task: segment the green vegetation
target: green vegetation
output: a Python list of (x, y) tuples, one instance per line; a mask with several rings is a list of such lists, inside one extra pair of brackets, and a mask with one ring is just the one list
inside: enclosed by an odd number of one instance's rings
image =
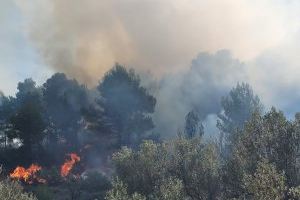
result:
[(10, 179), (8, 179), (0, 181), (0, 196), (2, 200), (36, 200), (38, 199), (31, 194), (24, 192), (22, 187), (18, 182), (9, 180)]
[[(178, 131), (177, 137), (166, 139), (152, 132), (155, 125), (151, 117), (155, 110), (156, 100), (141, 83), (139, 76), (132, 70), (117, 65), (103, 77), (96, 89), (89, 89), (75, 80), (70, 80), (63, 74), (55, 74), (42, 85), (38, 87), (33, 80), (29, 79), (19, 83), (16, 97), (7, 97), (1, 94), (0, 105), (0, 158), (4, 168), (0, 185), (0, 199), (9, 200), (52, 200), (89, 200), (93, 199), (104, 200), (231, 200), (296, 200), (300, 198), (300, 114), (296, 114), (295, 119), (287, 119), (282, 112), (273, 107), (266, 112), (260, 100), (248, 84), (242, 83), (233, 88), (228, 95), (221, 99), (221, 110), (218, 114), (217, 128), (219, 129), (217, 138), (206, 137), (201, 110), (193, 109), (185, 114), (182, 130)], [(27, 167), (33, 163), (41, 165), (42, 169), (36, 176), (46, 181), (45, 185), (38, 182), (16, 182), (5, 178), (18, 165)], [(62, 177), (59, 170), (68, 153), (78, 153), (81, 158), (68, 176)]]

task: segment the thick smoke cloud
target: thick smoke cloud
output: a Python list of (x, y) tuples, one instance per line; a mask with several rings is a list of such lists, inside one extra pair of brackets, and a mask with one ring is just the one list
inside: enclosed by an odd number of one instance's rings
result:
[(159, 132), (175, 134), (180, 130), (182, 130), (185, 116), (189, 111), (194, 110), (198, 112), (202, 121), (206, 121), (208, 125), (211, 127), (213, 116), (221, 111), (220, 102), (221, 97), (226, 95), (231, 88), (238, 82), (246, 81), (247, 79), (245, 71), (245, 65), (238, 60), (233, 58), (229, 50), (221, 50), (214, 54), (200, 53), (192, 62), (189, 70), (185, 72), (171, 75), (164, 77), (160, 83), (160, 87), (157, 95), (158, 102), (155, 115), (154, 116), (155, 123)]
[(234, 55), (241, 59), (249, 59), (254, 57), (264, 50), (277, 45), (294, 29), (296, 21), (289, 18), (292, 9), (295, 3), (286, 3), (282, 0), (211, 0), (207, 1), (199, 0), (90, 0), (83, 1), (77, 0), (53, 0), (25, 1), (17, 0), (18, 5), (22, 9), (27, 22), (26, 26), (33, 43), (48, 66), (91, 85), (95, 84), (103, 74), (116, 62), (149, 70), (155, 75), (180, 69), (185, 68), (198, 52), (206, 51), (212, 53), (221, 49), (230, 49)]
[(289, 38), (291, 39), (287, 42), (282, 44), (277, 47), (264, 52), (254, 60), (248, 63), (247, 69), (247, 73), (249, 77), (249, 83), (254, 87), (256, 91), (263, 99), (266, 105), (271, 106), (275, 106), (283, 110), (292, 118), (295, 113), (300, 111), (300, 78), (300, 64), (299, 60), (300, 42), (300, 37), (299, 32)]
[(134, 67), (139, 71), (148, 71), (160, 81), (154, 82), (151, 77), (147, 80), (143, 79), (145, 85), (150, 86), (157, 97), (158, 102), (154, 118), (158, 129), (167, 133), (176, 133), (182, 126), (184, 115), (192, 109), (198, 110), (207, 125), (207, 130), (214, 122), (216, 113), (220, 111), (219, 101), (221, 96), (225, 95), (238, 81), (248, 82), (259, 95), (267, 107), (274, 105), (291, 115), (300, 108), (299, 77), (300, 73), (299, 50), (299, 34), (300, 28), (299, 17), (300, 2), (296, 0), (178, 0), (88, 0), (84, 1), (76, 0), (52, 0), (26, 1), (16, 0), (23, 13), (26, 22), (25, 26), (32, 43), (36, 48), (47, 66), (57, 71), (62, 72), (92, 86), (96, 84), (103, 74), (116, 62)]
[(225, 50), (219, 51), (214, 54), (205, 53), (201, 53), (192, 61), (191, 66), (188, 70), (163, 77), (157, 94), (158, 100), (157, 110), (154, 117), (158, 130), (167, 133), (175, 133), (183, 128), (184, 118), (187, 113), (193, 109), (198, 111), (208, 132), (215, 132), (216, 116), (221, 110), (220, 105), (220, 98), (228, 94), (229, 90), (239, 82), (248, 82), (261, 99), (267, 111), (272, 105), (282, 110), (292, 119), (295, 113), (300, 111), (300, 83), (299, 79), (300, 75), (300, 65), (298, 53), (299, 51), (299, 37), (294, 36), (290, 42), (264, 52), (254, 59), (247, 62), (243, 62), (233, 57), (229, 50)]

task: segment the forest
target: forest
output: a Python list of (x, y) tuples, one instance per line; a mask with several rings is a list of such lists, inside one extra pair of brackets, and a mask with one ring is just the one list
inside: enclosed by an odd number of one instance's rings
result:
[[(30, 78), (18, 83), (16, 96), (6, 96), (1, 93), (0, 102), (0, 161), (1, 167), (0, 198), (7, 200), (158, 200), (239, 200), (300, 200), (300, 113), (290, 120), (283, 112), (274, 107), (267, 109), (248, 83), (236, 83), (227, 95), (218, 100), (221, 107), (216, 124), (217, 132), (212, 133), (204, 128), (201, 110), (195, 109), (188, 112), (183, 120), (184, 128), (173, 133), (174, 137), (164, 137), (166, 133), (154, 131), (156, 125), (152, 119), (157, 103), (156, 96), (142, 83), (141, 76), (132, 69), (117, 64), (106, 73), (95, 88), (89, 88), (61, 73), (56, 73), (39, 86)], [(164, 126), (176, 126), (176, 124), (167, 124)]]

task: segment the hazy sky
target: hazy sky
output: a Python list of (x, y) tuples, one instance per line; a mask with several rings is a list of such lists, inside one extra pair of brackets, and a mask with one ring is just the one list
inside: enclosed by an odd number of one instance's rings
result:
[(12, 0), (0, 0), (0, 68), (0, 89), (6, 94), (10, 95), (15, 93), (16, 89), (17, 82), (24, 79), (28, 77), (32, 77), (38, 81), (36, 82), (40, 82), (46, 78), (49, 74), (49, 70), (40, 60), (39, 56), (33, 47), (26, 34), (24, 30), (24, 22), (23, 17), (20, 10)]
[[(192, 61), (201, 52), (207, 52), (213, 54), (222, 49), (228, 49), (232, 54), (233, 58), (244, 64), (245, 81), (249, 82), (262, 97), (268, 105), (275, 105), (290, 112), (294, 109), (300, 110), (298, 104), (300, 100), (300, 53), (300, 2), (296, 0), (100, 0), (14, 0), (0, 0), (0, 89), (6, 94), (14, 94), (17, 82), (28, 77), (33, 77), (38, 83), (42, 83), (50, 74), (56, 71), (65, 72), (69, 77), (74, 77), (87, 84), (94, 85), (108, 68), (117, 62), (150, 72), (159, 78), (167, 74), (174, 73), (182, 74), (189, 70)], [(210, 74), (218, 73), (218, 68), (212, 66)]]

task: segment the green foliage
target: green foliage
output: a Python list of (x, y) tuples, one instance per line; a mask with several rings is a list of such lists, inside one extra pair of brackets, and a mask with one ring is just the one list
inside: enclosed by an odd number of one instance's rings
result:
[(100, 83), (97, 88), (103, 99), (99, 102), (100, 106), (104, 108), (105, 113), (111, 121), (114, 127), (117, 131), (119, 143), (118, 145), (126, 145), (133, 146), (146, 137), (147, 132), (154, 128), (154, 124), (150, 115), (154, 112), (156, 101), (156, 99), (147, 92), (146, 88), (141, 86), (139, 76), (132, 70), (128, 70), (124, 67), (117, 64), (113, 69), (108, 72)]
[[(125, 147), (119, 153), (114, 154), (113, 159), (118, 177), (128, 186), (128, 191), (130, 194), (137, 192), (149, 198), (157, 196), (168, 199), (172, 194), (174, 198), (189, 197), (195, 199), (214, 199), (218, 197), (220, 190), (220, 178), (219, 173), (220, 167), (218, 153), (215, 143), (204, 143), (198, 138), (189, 139), (179, 138), (170, 143), (155, 144), (153, 141), (145, 141), (140, 147), (140, 151), (134, 151)], [(175, 187), (178, 193), (174, 192)]]
[[(181, 181), (175, 178), (169, 178), (165, 180), (164, 180), (160, 186), (156, 188), (155, 192), (148, 197), (147, 199), (154, 200), (182, 200), (186, 197), (184, 197), (183, 185)], [(122, 181), (117, 178), (111, 183), (113, 184), (113, 188), (109, 191), (108, 192), (106, 196), (106, 200), (146, 200), (146, 197), (136, 192), (135, 192), (131, 195), (128, 194), (127, 187)]]
[(184, 187), (182, 181), (176, 178), (171, 177), (167, 179), (162, 181), (161, 185), (158, 187), (154, 195), (153, 199), (166, 200), (182, 200), (185, 198), (184, 195)]
[(221, 182), (222, 188), (222, 194), (224, 199), (237, 199), (245, 193), (243, 185), (243, 180), (245, 172), (245, 169), (242, 160), (237, 156), (236, 149), (235, 151), (231, 157), (226, 160), (225, 160), (220, 173), (221, 173), (221, 177), (222, 183)]
[(45, 126), (43, 115), (43, 108), (42, 101), (41, 90), (35, 86), (35, 82), (30, 79), (26, 79), (25, 81), (18, 84), (18, 90), (16, 102), (16, 109), (10, 119), (10, 123), (12, 124), (13, 131), (10, 131), (9, 138), (14, 139), (19, 139), (22, 143), (22, 151), (24, 155), (27, 162), (31, 162), (36, 159), (36, 155), (40, 152), (40, 143), (43, 138), (43, 133)]
[(160, 186), (156, 188), (156, 191), (147, 198), (139, 193), (135, 192), (132, 195), (128, 194), (128, 192), (127, 185), (123, 183), (120, 179), (116, 178), (112, 183), (113, 186), (111, 190), (107, 192), (107, 194), (105, 199), (108, 200), (147, 200), (145, 199), (154, 200), (181, 200), (185, 199), (183, 189), (183, 185), (181, 181), (175, 178), (169, 178), (163, 181), (163, 182)]
[[(151, 116), (154, 111), (156, 100), (141, 84), (139, 77), (133, 70), (128, 70), (122, 66), (118, 65), (108, 72), (98, 86), (96, 92), (88, 89), (74, 80), (70, 80), (63, 74), (55, 74), (41, 87), (36, 87), (34, 80), (28, 79), (19, 83), (16, 97), (6, 97), (0, 92), (0, 159), (9, 172), (18, 165), (28, 166), (33, 160), (44, 167), (39, 176), (47, 180), (47, 186), (26, 186), (26, 191), (32, 191), (36, 197), (24, 192), (20, 184), (14, 181), (6, 180), (0, 182), (0, 199), (15, 200), (15, 199), (26, 200), (70, 199), (77, 200), (103, 199), (112, 200), (147, 200), (242, 199), (258, 200), (285, 199), (293, 200), (300, 199), (300, 114), (295, 115), (295, 120), (288, 120), (282, 112), (273, 108), (265, 114), (259, 99), (248, 84), (239, 84), (221, 101), (222, 109), (217, 126), (221, 133), (220, 143), (204, 140), (201, 119), (196, 112), (192, 111), (187, 114), (185, 121), (185, 136), (159, 143), (150, 140), (142, 141), (152, 136), (150, 132), (154, 126)], [(65, 152), (80, 152), (83, 163), (95, 155), (105, 159), (122, 145), (126, 145), (112, 156), (116, 179), (111, 184), (108, 178), (96, 172), (85, 173), (81, 176), (69, 176), (65, 179), (61, 178), (57, 166), (53, 168), (41, 161), (49, 160), (48, 164), (61, 164)], [(88, 168), (91, 163), (84, 163), (77, 170)]]
[(128, 194), (127, 190), (127, 186), (121, 181), (118, 178), (112, 182), (113, 188), (109, 191), (108, 191), (105, 199), (108, 200), (146, 200), (146, 198), (141, 195), (137, 193), (135, 193), (131, 195)]
[(186, 115), (185, 120), (185, 129), (184, 134), (185, 132), (186, 137), (191, 138), (198, 136), (202, 137), (204, 134), (204, 128), (197, 113), (195, 111), (191, 111)]
[(81, 120), (82, 116), (82, 109), (89, 107), (89, 100), (88, 91), (86, 87), (80, 84), (75, 80), (67, 79), (66, 75), (61, 73), (56, 73), (43, 84), (43, 99), (45, 104), (47, 117), (49, 123), (53, 126), (54, 130), (52, 131), (48, 142), (52, 145), (56, 145), (55, 144), (57, 137), (61, 137), (65, 139), (68, 146), (72, 151), (77, 150), (79, 144), (78, 139), (78, 131), (80, 127), (79, 121)]
[(135, 191), (142, 194), (149, 194), (153, 193), (156, 186), (160, 181), (166, 175), (168, 166), (167, 165), (167, 149), (166, 145), (162, 144), (156, 144), (152, 141), (146, 141), (141, 144), (139, 151), (135, 152), (131, 149), (124, 147), (120, 152), (113, 154), (113, 160), (115, 164), (116, 173), (122, 181), (128, 185), (128, 189), (130, 193)]
[(44, 129), (44, 125), (42, 117), (40, 108), (33, 104), (28, 102), (20, 107), (16, 113), (11, 119), (11, 122), (15, 131), (14, 136), (18, 137), (22, 142), (24, 146), (36, 144), (42, 139), (42, 132)]
[(287, 199), (292, 200), (296, 200), (300, 199), (300, 186), (296, 186), (298, 187), (293, 187), (289, 189), (288, 194), (289, 198)]
[(219, 154), (218, 149), (214, 143), (204, 143), (199, 139), (197, 138), (190, 140), (182, 138), (179, 138), (172, 143), (173, 149), (170, 153), (171, 154), (169, 167), (171, 172), (183, 182), (185, 191), (187, 195), (194, 199), (215, 199), (219, 195), (220, 185), (220, 180), (219, 169), (220, 171)]
[(1, 200), (36, 200), (38, 199), (31, 194), (24, 192), (22, 186), (17, 182), (7, 179), (0, 182), (0, 194)]
[(286, 179), (283, 173), (278, 173), (276, 169), (273, 165), (269, 163), (265, 160), (258, 162), (258, 167), (253, 175), (245, 175), (244, 179), (244, 183), (246, 190), (247, 194), (246, 195), (246, 199), (263, 200), (280, 200), (284, 199), (284, 197), (286, 189), (286, 184), (285, 186)]
[(249, 84), (244, 83), (240, 84), (238, 82), (237, 86), (230, 91), (228, 96), (222, 98), (221, 103), (222, 107), (224, 110), (224, 114), (220, 115), (222, 121), (224, 122), (220, 124), (220, 129), (226, 132), (230, 132), (235, 128), (242, 128), (244, 124), (251, 116), (254, 111), (258, 112), (262, 112), (263, 107), (258, 96), (254, 94), (252, 89)]
[(258, 96), (254, 94), (252, 88), (248, 84), (244, 83), (240, 84), (238, 83), (236, 87), (231, 90), (228, 96), (222, 98), (221, 103), (222, 108), (224, 113), (219, 114), (219, 120), (217, 126), (221, 132), (221, 136), (220, 141), (222, 149), (224, 155), (228, 156), (231, 152), (233, 147), (238, 140), (239, 135), (239, 131), (243, 129), (244, 125), (251, 117), (254, 112), (261, 113), (263, 109), (263, 107)]
[(239, 156), (243, 161), (247, 170), (252, 171), (252, 172), (256, 169), (258, 161), (262, 158), (264, 158), (275, 164), (278, 170), (285, 172), (289, 186), (295, 186), (299, 184), (299, 179), (297, 173), (299, 166), (297, 162), (299, 151), (299, 140), (300, 136), (299, 127), (299, 123), (297, 119), (293, 123), (288, 121), (284, 116), (282, 112), (277, 111), (273, 107), (270, 112), (262, 116), (258, 114), (253, 115), (252, 119), (247, 124), (245, 128), (239, 144), (237, 147), (238, 151), (237, 152)]
[[(284, 172), (284, 174), (280, 174), (280, 177), (284, 177), (286, 186), (294, 190), (299, 184), (299, 140), (300, 136), (299, 129), (299, 119), (296, 117), (295, 121), (288, 121), (285, 117), (282, 112), (278, 111), (273, 107), (270, 111), (263, 116), (257, 112), (254, 113), (251, 118), (246, 124), (244, 128), (240, 133), (240, 136), (238, 141), (234, 147), (232, 156), (224, 162), (225, 164), (222, 170), (223, 176), (223, 193), (225, 197), (238, 198), (247, 192), (241, 186), (244, 180), (245, 174), (254, 179), (263, 178), (258, 174), (263, 170), (269, 170), (270, 175), (269, 177), (265, 174), (261, 175), (267, 179), (271, 177), (271, 175), (278, 177), (274, 171), (276, 169), (280, 172)], [(278, 189), (278, 185), (273, 185), (270, 178), (268, 187), (271, 191)], [(269, 195), (268, 191), (261, 189), (262, 194)], [(252, 186), (263, 187), (263, 185), (258, 185), (253, 183)], [(248, 180), (248, 190), (251, 185)], [(259, 180), (261, 184), (263, 184), (263, 180)], [(271, 164), (265, 162), (267, 159)], [(270, 165), (273, 167), (264, 167)]]
[[(298, 191), (299, 147), (299, 118), (296, 117), (295, 121), (289, 121), (284, 117), (283, 113), (273, 108), (269, 112), (262, 116), (259, 112), (254, 112), (252, 116), (245, 126), (233, 147), (231, 156), (223, 160), (220, 157), (218, 146), (212, 142), (204, 142), (199, 138), (188, 139), (184, 137), (180, 137), (173, 141), (162, 143), (155, 143), (151, 141), (145, 141), (140, 147), (138, 151), (125, 147), (113, 156), (113, 160), (116, 170), (116, 174), (126, 186), (126, 191), (130, 194), (137, 192), (143, 195), (148, 199), (176, 199), (176, 197), (170, 195), (180, 196), (179, 199), (256, 199), (297, 199)], [(176, 193), (174, 190), (182, 192)]]

